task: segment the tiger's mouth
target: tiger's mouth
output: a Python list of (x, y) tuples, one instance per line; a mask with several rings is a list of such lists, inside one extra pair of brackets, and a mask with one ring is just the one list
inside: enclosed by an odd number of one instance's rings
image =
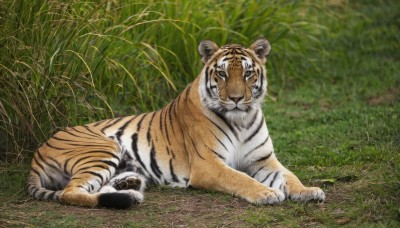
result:
[(249, 105), (234, 105), (233, 107), (233, 105), (230, 107), (224, 107), (225, 111), (227, 112), (238, 113), (243, 112), (247, 112), (253, 108)]

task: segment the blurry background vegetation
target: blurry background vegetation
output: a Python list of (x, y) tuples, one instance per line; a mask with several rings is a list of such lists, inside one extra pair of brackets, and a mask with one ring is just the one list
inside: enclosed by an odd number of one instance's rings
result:
[[(371, 225), (399, 227), (400, 217), (400, 0), (280, 0), (268, 1), (258, 0), (150, 1), (108, 0), (95, 1), (59, 0), (0, 0), (0, 184), (0, 222), (5, 221), (9, 224), (64, 225), (83, 225), (76, 224), (84, 210), (68, 209), (63, 206), (35, 202), (25, 203), (28, 197), (25, 188), (30, 158), (37, 147), (59, 129), (122, 115), (129, 115), (158, 109), (174, 99), (185, 86), (195, 78), (203, 67), (196, 47), (201, 40), (210, 39), (221, 45), (228, 43), (239, 43), (247, 46), (261, 36), (270, 40), (273, 49), (267, 61), (269, 93), (263, 108), (280, 162), (292, 170), (308, 185), (322, 186), (327, 195), (326, 205), (288, 203), (273, 207), (237, 206), (232, 197), (213, 193), (196, 192), (159, 189), (150, 191), (145, 205), (135, 210), (116, 214), (111, 211), (103, 212), (110, 217), (95, 214), (83, 224), (90, 227), (97, 224), (130, 225), (139, 220), (138, 226), (146, 226), (179, 224), (193, 226), (200, 224), (207, 226), (231, 225), (235, 220), (238, 226), (251, 226), (280, 225), (284, 226)], [(206, 209), (213, 205), (215, 211), (198, 209), (191, 211), (186, 207), (200, 204), (204, 202)], [(171, 197), (182, 197), (181, 201), (171, 201)], [(31, 215), (20, 214), (20, 210)], [(117, 218), (126, 216), (125, 220)]]

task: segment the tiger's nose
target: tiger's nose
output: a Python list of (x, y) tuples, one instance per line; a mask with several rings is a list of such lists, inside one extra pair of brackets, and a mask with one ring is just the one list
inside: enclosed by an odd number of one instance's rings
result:
[(228, 96), (230, 100), (234, 101), (236, 104), (245, 97), (243, 95), (241, 96)]

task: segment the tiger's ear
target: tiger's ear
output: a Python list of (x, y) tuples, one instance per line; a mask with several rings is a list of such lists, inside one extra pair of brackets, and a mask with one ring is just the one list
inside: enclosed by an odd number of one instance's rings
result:
[(271, 47), (269, 41), (263, 38), (255, 41), (250, 47), (250, 49), (254, 51), (258, 57), (259, 58), (263, 61), (265, 61), (265, 57), (270, 53)]
[(201, 41), (198, 47), (198, 50), (200, 54), (202, 57), (202, 62), (205, 64), (214, 54), (218, 49), (218, 47), (213, 41), (209, 40), (204, 40), (202, 41)]

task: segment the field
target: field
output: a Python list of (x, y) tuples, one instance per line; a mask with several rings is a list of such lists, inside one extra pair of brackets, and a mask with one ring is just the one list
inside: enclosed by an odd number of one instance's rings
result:
[[(354, 227), (400, 227), (400, 74), (400, 1), (391, 0), (338, 0), (293, 2), (281, 0), (260, 4), (256, 0), (242, 1), (149, 1), (143, 4), (132, 1), (103, 1), (99, 4), (81, 1), (0, 1), (0, 227), (106, 226), (111, 227), (202, 226), (319, 227), (344, 225)], [(211, 39), (220, 45), (231, 42), (249, 45), (261, 35), (271, 41), (272, 51), (267, 62), (269, 91), (264, 107), (264, 113), (279, 160), (309, 186), (319, 186), (326, 192), (327, 200), (323, 203), (296, 203), (288, 201), (274, 206), (253, 205), (229, 195), (209, 191), (152, 187), (146, 192), (144, 204), (130, 210), (110, 210), (99, 208), (83, 208), (33, 200), (27, 195), (26, 182), (33, 150), (58, 129), (114, 116), (126, 115), (158, 109), (173, 99), (202, 70), (197, 45), (203, 39)]]

